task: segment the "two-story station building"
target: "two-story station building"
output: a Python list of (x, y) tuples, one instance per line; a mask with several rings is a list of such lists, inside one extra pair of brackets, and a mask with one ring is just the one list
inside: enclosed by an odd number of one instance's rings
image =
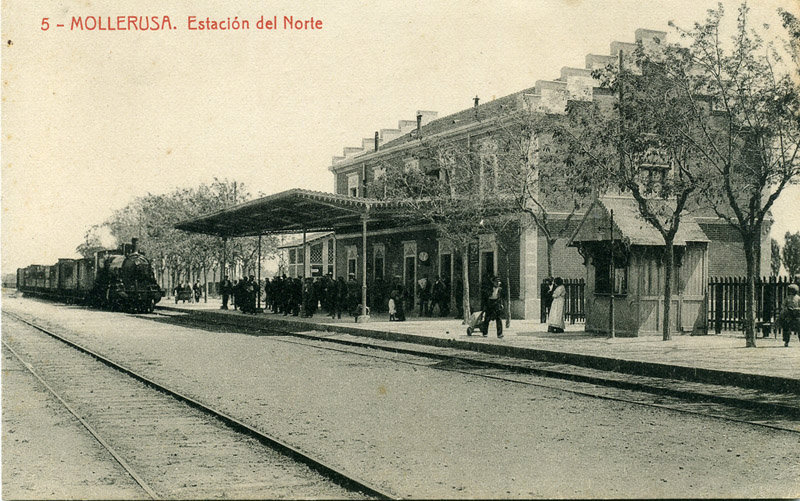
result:
[[(474, 240), (466, 256), (430, 224), (412, 222), (406, 217), (399, 217), (404, 208), (396, 201), (384, 200), (381, 191), (373, 188), (388, 169), (415, 169), (441, 177), (435, 161), (427, 156), (425, 145), (433, 141), (460, 141), (481, 152), (474, 181), (476, 193), (503, 174), (503, 163), (492, 153), (498, 122), (492, 118), (524, 109), (542, 113), (563, 113), (568, 100), (613, 99), (592, 76), (592, 70), (614, 62), (616, 53), (634, 51), (635, 43), (612, 42), (609, 55), (587, 55), (585, 68), (564, 67), (556, 80), (538, 80), (533, 87), (484, 103), (475, 98), (466, 109), (441, 117), (431, 111), (418, 111), (414, 120), (400, 120), (395, 128), (378, 129), (356, 147), (345, 147), (328, 168), (332, 175), (333, 193), (326, 193), (295, 189), (253, 201), (179, 225), (181, 229), (230, 237), (276, 233), (303, 233), (283, 248), (289, 276), (319, 276), (329, 273), (346, 278), (352, 274), (366, 286), (369, 305), (379, 311), (384, 309), (390, 283), (399, 282), (416, 297), (419, 279), (441, 277), (447, 284), (452, 301), (465, 265), (468, 269), (470, 295), (477, 307), (481, 279), (488, 275), (499, 275), (509, 287), (511, 313), (514, 318), (539, 318), (541, 282), (547, 277), (547, 248), (541, 230), (520, 212), (518, 224), (502, 234), (487, 232)], [(685, 217), (691, 241), (703, 241), (707, 250), (701, 279), (694, 270), (686, 271), (695, 290), (709, 277), (744, 273), (744, 253), (737, 233), (718, 217)], [(595, 268), (572, 242), (573, 228), (558, 228), (559, 237), (552, 249), (552, 275), (564, 278), (587, 278), (587, 266)], [(657, 259), (646, 272), (649, 290), (658, 290), (664, 274)], [(582, 216), (567, 218), (567, 214), (555, 207), (549, 214), (552, 225), (577, 225)], [(625, 235), (625, 228), (642, 227), (644, 221), (617, 221), (618, 238), (637, 243), (638, 235)], [(655, 38), (664, 38), (666, 33), (648, 30), (636, 30), (636, 41), (647, 44)], [(769, 243), (766, 237), (761, 263), (769, 262)], [(641, 333), (660, 333), (660, 326), (654, 323)], [(620, 218), (636, 219), (635, 213), (622, 211)], [(681, 283), (679, 279), (676, 293), (680, 293)]]

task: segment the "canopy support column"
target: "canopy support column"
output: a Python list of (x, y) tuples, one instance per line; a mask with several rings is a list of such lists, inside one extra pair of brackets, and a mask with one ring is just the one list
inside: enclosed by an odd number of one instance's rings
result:
[(308, 258), (306, 246), (307, 240), (307, 232), (304, 226), (303, 233), (302, 255), (303, 257), (303, 266), (302, 279), (308, 276), (307, 270), (308, 262)]
[(263, 235), (259, 234), (258, 239), (258, 260), (257, 281), (256, 285), (257, 293), (257, 309), (260, 310), (261, 308), (261, 254), (262, 256), (261, 250), (262, 236)]
[(367, 207), (362, 216), (362, 292), (361, 315), (356, 320), (360, 323), (369, 321), (370, 317), (367, 311), (367, 229), (368, 213), (369, 209)]
[(221, 281), (227, 274), (227, 237), (222, 237), (222, 254), (221, 275)]

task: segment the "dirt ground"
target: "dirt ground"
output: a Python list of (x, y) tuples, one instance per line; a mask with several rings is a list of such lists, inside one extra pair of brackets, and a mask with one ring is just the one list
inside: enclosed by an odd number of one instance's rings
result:
[(82, 341), (223, 411), (265, 430), (402, 496), (445, 498), (517, 497), (571, 498), (626, 497), (800, 497), (800, 434), (618, 402), (599, 400), (561, 392), (433, 369), (430, 360), (419, 359), (417, 366), (286, 343), (279, 338), (201, 331), (122, 315), (26, 302), (6, 303), (3, 308), (25, 310), (78, 332)]
[(144, 492), (80, 424), (16, 359), (4, 350), (2, 376), (2, 499), (148, 499)]

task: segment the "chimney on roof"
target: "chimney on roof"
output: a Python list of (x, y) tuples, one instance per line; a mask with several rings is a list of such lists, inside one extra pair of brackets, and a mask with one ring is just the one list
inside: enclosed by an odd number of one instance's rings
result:
[(477, 95), (473, 98), (474, 102), (474, 108), (477, 108), (479, 105), (479, 98)]
[(422, 114), (418, 112), (416, 118), (417, 124), (416, 126), (417, 136), (419, 136), (421, 127), (422, 117), (423, 116)]
[(380, 132), (376, 131), (374, 133), (374, 151), (378, 152), (379, 140), (379, 133)]

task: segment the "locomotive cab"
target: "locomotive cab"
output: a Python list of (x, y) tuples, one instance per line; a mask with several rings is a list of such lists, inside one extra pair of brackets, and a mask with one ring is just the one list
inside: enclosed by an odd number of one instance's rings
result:
[(111, 254), (106, 252), (98, 254), (98, 269), (95, 285), (95, 296), (101, 303), (114, 309), (137, 312), (152, 311), (163, 295), (162, 291), (156, 281), (152, 268), (148, 259), (136, 249), (136, 239), (133, 239), (132, 244), (123, 246), (122, 253)]

